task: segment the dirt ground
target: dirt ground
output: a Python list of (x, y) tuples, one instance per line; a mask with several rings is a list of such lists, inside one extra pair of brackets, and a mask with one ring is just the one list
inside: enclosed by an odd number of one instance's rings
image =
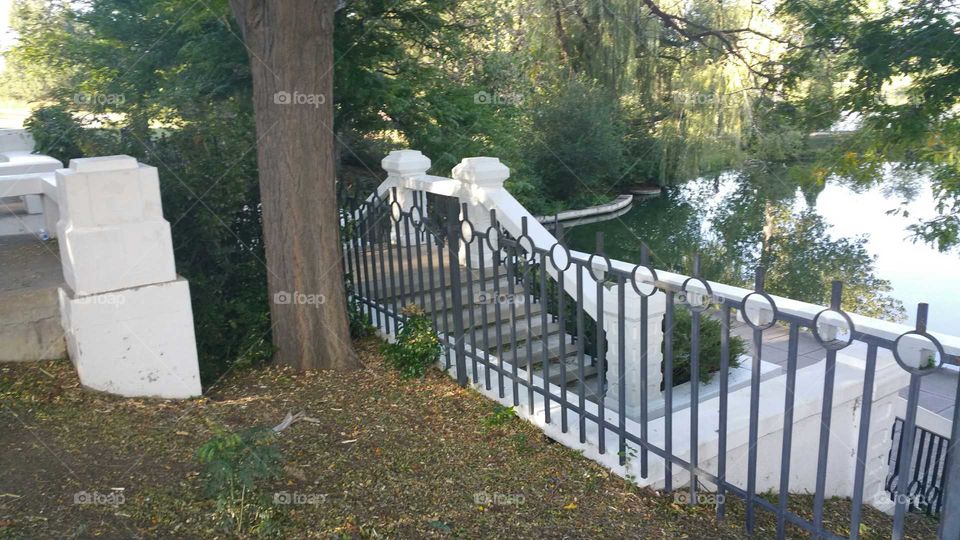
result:
[[(115, 398), (82, 390), (69, 361), (0, 365), (0, 538), (231, 538), (264, 536), (270, 531), (223, 529), (221, 508), (204, 490), (205, 479), (196, 455), (199, 447), (218, 432), (278, 424), (288, 412), (304, 411), (315, 422), (299, 421), (273, 438), (283, 458), (280, 475), (257, 488), (266, 501), (275, 537), (293, 538), (742, 538), (742, 504), (729, 502), (726, 522), (715, 521), (713, 505), (676, 505), (673, 496), (640, 489), (546, 437), (537, 428), (510, 415), (476, 393), (460, 388), (447, 376), (434, 370), (421, 380), (402, 380), (381, 362), (376, 339), (357, 343), (367, 368), (353, 373), (315, 372), (301, 375), (275, 366), (233, 372), (197, 400), (177, 402)], [(826, 521), (834, 532), (847, 536), (848, 502), (829, 501)], [(861, 531), (866, 538), (889, 538), (889, 518), (869, 511)], [(936, 522), (912, 516), (909, 527), (912, 538), (934, 538)], [(775, 536), (775, 518), (760, 511), (756, 538)], [(809, 513), (810, 498), (799, 497), (790, 501), (799, 513)], [(296, 504), (278, 503), (277, 492)], [(790, 537), (803, 537), (797, 530), (789, 530)]]

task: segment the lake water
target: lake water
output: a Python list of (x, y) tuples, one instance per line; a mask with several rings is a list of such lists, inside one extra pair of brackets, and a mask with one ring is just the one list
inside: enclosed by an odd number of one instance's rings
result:
[[(705, 278), (737, 284), (749, 283), (765, 238), (777, 246), (774, 253), (779, 271), (775, 293), (813, 302), (818, 291), (811, 292), (811, 276), (819, 276), (812, 288), (828, 288), (829, 279), (837, 276), (848, 283), (861, 282), (860, 290), (851, 285), (847, 290), (866, 298), (876, 290), (869, 285), (872, 278), (888, 281), (891, 289), (886, 295), (903, 303), (905, 322), (913, 323), (918, 301), (930, 303), (928, 328), (960, 337), (960, 255), (956, 251), (944, 253), (921, 241), (914, 242), (908, 227), (921, 219), (936, 216), (932, 192), (926, 179), (888, 168), (882, 181), (866, 188), (833, 176), (817, 182), (812, 166), (801, 165), (756, 171), (736, 170), (696, 179), (668, 189), (660, 196), (639, 201), (627, 214), (604, 222), (574, 226), (564, 233), (571, 248), (594, 252), (596, 233), (603, 230), (606, 254), (612, 258), (638, 263), (641, 241), (649, 245), (655, 267), (690, 272), (690, 253), (701, 252)], [(763, 231), (773, 223), (772, 237)], [(870, 272), (869, 257), (874, 258)]]

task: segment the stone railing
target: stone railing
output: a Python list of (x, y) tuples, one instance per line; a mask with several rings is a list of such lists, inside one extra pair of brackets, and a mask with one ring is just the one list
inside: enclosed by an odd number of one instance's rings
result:
[[(854, 498), (858, 521), (861, 503), (894, 510), (883, 488), (892, 423), (902, 390), (909, 381), (908, 429), (915, 421), (919, 379), (938, 365), (955, 363), (960, 351), (960, 337), (926, 331), (926, 305), (919, 306), (917, 328), (841, 311), (842, 284), (834, 283), (832, 306), (821, 306), (765, 293), (761, 270), (754, 290), (610, 259), (601, 254), (567, 250), (503, 187), (510, 170), (494, 157), (467, 158), (454, 168), (451, 179), (427, 174), (431, 161), (419, 151), (393, 151), (382, 162), (387, 178), (363, 204), (377, 208), (379, 199), (396, 208), (397, 232), (389, 236), (399, 246), (400, 222), (425, 213), (423, 193), (455, 198), (464, 208), (459, 217), (479, 237), (483, 231), (505, 230), (515, 240), (511, 248), (547, 261), (539, 266), (607, 336), (606, 345), (599, 354), (602, 399), (597, 403), (570, 400), (563, 388), (523, 369), (511, 373), (504, 362), (473, 346), (456, 351), (457, 362), (446, 364), (464, 385), (466, 365), (473, 359), (473, 385), (488, 396), (516, 408), (554, 437), (641, 484), (666, 488), (690, 482), (691, 477), (747, 499), (749, 506), (761, 506), (810, 531), (822, 533), (822, 507), (825, 496), (845, 496)], [(688, 309), (696, 325), (701, 317), (716, 317), (729, 334), (731, 314), (753, 328), (754, 350), (765, 348), (764, 331), (778, 325), (791, 346), (785, 364), (772, 378), (762, 378), (766, 363), (758, 352), (742, 358), (749, 365), (748, 384), (734, 387), (724, 368), (718, 373), (719, 391), (703, 395), (697, 377), (691, 378), (688, 400), (678, 409), (672, 383), (660, 374), (672, 372), (672, 351), (661, 352), (675, 309)], [(782, 493), (814, 493), (816, 517), (810, 522), (753, 495), (780, 489)], [(484, 251), (450, 227), (453, 242), (458, 248), (460, 265), (478, 269), (490, 265), (491, 249)], [(827, 357), (805, 367), (797, 365), (797, 347), (801, 330)], [(498, 393), (482, 383), (484, 372), (506, 377), (529, 392)], [(580, 417), (579, 436), (552, 421), (566, 411)], [(643, 466), (625, 459), (624, 454), (644, 454)], [(451, 335), (447, 342), (460, 346), (465, 336)], [(651, 413), (653, 400), (662, 402), (660, 414)], [(604, 450), (620, 443), (619, 456)], [(390, 309), (380, 306), (374, 309), (390, 318)], [(712, 307), (710, 313), (696, 308), (704, 303)]]

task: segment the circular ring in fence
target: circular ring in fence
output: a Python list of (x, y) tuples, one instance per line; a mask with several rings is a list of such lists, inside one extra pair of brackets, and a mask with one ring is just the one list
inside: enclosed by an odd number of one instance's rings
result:
[[(778, 312), (776, 305), (772, 297), (764, 292), (751, 292), (743, 298), (741, 312), (743, 319), (751, 328), (762, 331), (770, 328), (775, 325)], [(747, 307), (748, 302), (752, 296), (759, 296), (768, 306), (758, 309), (756, 313), (761, 314), (765, 312), (770, 314), (770, 320), (765, 323), (761, 321), (753, 321), (748, 314), (750, 310)]]
[[(559, 272), (567, 271), (571, 264), (571, 258), (569, 250), (561, 243), (557, 242), (550, 249), (549, 254), (553, 267)], [(560, 248), (559, 257), (557, 250), (558, 246)]]
[(498, 229), (494, 226), (490, 226), (486, 232), (486, 238), (487, 244), (490, 249), (495, 252), (499, 252), (501, 248), (501, 235)]
[[(657, 276), (655, 269), (649, 266), (641, 265), (637, 265), (633, 270), (631, 274), (631, 284), (636, 293), (645, 297), (649, 297), (655, 294), (658, 290), (656, 286)], [(650, 290), (642, 290), (640, 283), (648, 284)], [(640, 274), (641, 271), (646, 274)]]
[(466, 244), (470, 244), (474, 238), (474, 229), (471, 223), (466, 218), (460, 222), (460, 228), (461, 240)]
[[(689, 277), (682, 283), (681, 290), (682, 296), (681, 301), (686, 304), (691, 311), (696, 312), (704, 312), (712, 306), (713, 293), (712, 289), (707, 281), (697, 277)], [(696, 291), (692, 292), (688, 290), (688, 284), (695, 281), (702, 285), (703, 292)], [(700, 302), (695, 303), (690, 301), (693, 296), (700, 298)]]
[[(591, 254), (587, 262), (590, 275), (597, 281), (603, 281), (605, 277), (612, 269), (612, 265), (610, 259), (605, 255), (601, 255)], [(594, 266), (594, 258), (601, 258), (603, 262), (603, 268), (599, 269)]]
[[(941, 344), (935, 337), (924, 331), (913, 330), (900, 335), (894, 343), (893, 354), (898, 364), (905, 370), (914, 375), (923, 376), (930, 374), (943, 365), (945, 357), (945, 352)], [(916, 354), (916, 366), (905, 358), (900, 349), (902, 340), (910, 336), (918, 336), (914, 340), (925, 339), (932, 348), (926, 348), (913, 343), (910, 352)]]
[[(812, 333), (814, 337), (821, 346), (828, 350), (840, 350), (850, 345), (853, 341), (854, 329), (854, 324), (849, 315), (842, 311), (828, 308), (819, 312), (814, 318), (812, 322)], [(819, 320), (824, 313), (832, 313), (842, 318), (847, 326), (846, 330), (849, 335), (844, 339), (824, 339), (820, 332), (819, 324)]]
[(417, 205), (413, 205), (410, 210), (410, 220), (415, 229), (422, 230), (423, 226), (423, 217), (422, 212)]
[(394, 201), (390, 206), (391, 219), (396, 223), (399, 223), (403, 216), (402, 207), (398, 202)]
[(536, 256), (535, 246), (531, 238), (527, 235), (523, 233), (517, 240), (516, 244), (523, 250), (524, 254), (523, 258), (527, 264), (531, 264), (535, 262)]

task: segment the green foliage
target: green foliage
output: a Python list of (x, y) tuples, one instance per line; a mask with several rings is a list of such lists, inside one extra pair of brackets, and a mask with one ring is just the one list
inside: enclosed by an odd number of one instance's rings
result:
[[(690, 381), (691, 375), (691, 357), (692, 315), (687, 309), (678, 309), (674, 311), (673, 344), (673, 380), (674, 386)], [(713, 374), (720, 370), (721, 352), (721, 325), (719, 321), (703, 314), (701, 318), (701, 326), (699, 336), (700, 353), (699, 358), (699, 380), (704, 383), (709, 382)], [(739, 356), (747, 351), (746, 344), (743, 339), (737, 336), (731, 335), (729, 345), (729, 364), (731, 369), (740, 365)]]
[(430, 319), (419, 306), (412, 304), (400, 310), (404, 317), (394, 343), (387, 343), (382, 346), (382, 351), (389, 363), (400, 372), (404, 378), (422, 377), (428, 368), (436, 363), (442, 351), (441, 344)]
[(785, 70), (798, 80), (827, 55), (835, 58), (840, 68), (851, 79), (845, 91), (835, 99), (836, 108), (859, 113), (864, 120), (858, 136), (851, 138), (833, 167), (835, 172), (856, 177), (865, 183), (875, 183), (884, 176), (878, 173), (887, 161), (898, 161), (900, 166), (930, 175), (939, 215), (918, 222), (912, 229), (916, 236), (946, 250), (960, 245), (960, 113), (957, 107), (960, 102), (960, 49), (951, 45), (957, 43), (955, 5), (950, 0), (909, 0), (872, 5), (844, 0), (823, 0), (813, 5), (804, 0), (785, 0), (778, 11), (784, 19), (793, 19), (805, 35), (805, 47), (791, 50), (784, 60)]
[(35, 141), (35, 148), (37, 152), (49, 155), (68, 165), (70, 159), (84, 156), (78, 140), (82, 135), (83, 125), (75, 119), (72, 113), (62, 106), (52, 106), (35, 109), (25, 122), (24, 127), (29, 130)]
[(205, 493), (216, 500), (216, 516), (225, 531), (241, 534), (248, 530), (260, 534), (274, 533), (279, 514), (272, 504), (272, 500), (263, 490), (263, 484), (279, 476), (283, 457), (274, 443), (275, 434), (270, 428), (258, 427), (235, 432), (221, 431), (198, 449), (196, 457), (203, 469), (203, 478), (205, 482)]
[[(36, 9), (46, 10), (26, 22), (34, 26), (8, 56), (15, 63), (30, 63), (33, 70), (60, 74), (40, 97), (45, 102), (27, 122), (40, 150), (63, 160), (80, 156), (127, 154), (158, 167), (165, 218), (171, 223), (178, 272), (190, 281), (202, 381), (208, 385), (233, 365), (257, 364), (272, 354), (259, 202), (250, 81), (245, 50), (240, 44), (225, 1), (215, 1), (200, 9), (184, 0), (144, 1), (97, 0), (79, 9), (61, 3), (37, 4)], [(60, 24), (43, 23), (44, 19), (64, 21)]]
[(536, 102), (531, 112), (533, 133), (527, 151), (534, 168), (538, 171), (546, 193), (557, 199), (570, 200), (584, 194), (605, 193), (617, 181), (623, 168), (622, 127), (617, 120), (617, 105), (610, 95), (591, 83), (574, 81)]
[(359, 339), (371, 335), (374, 330), (369, 316), (360, 301), (354, 297), (348, 296), (347, 306), (350, 334), (352, 339)]
[(506, 425), (511, 422), (517, 417), (515, 409), (512, 407), (507, 407), (496, 403), (492, 412), (483, 419), (483, 424), (488, 427), (494, 427)]
[(775, 162), (794, 161), (800, 158), (804, 150), (807, 137), (805, 131), (797, 127), (794, 123), (800, 114), (796, 107), (787, 103), (776, 103), (769, 100), (761, 100), (756, 106), (758, 113), (757, 130), (752, 133), (748, 143), (749, 150), (752, 158), (769, 162)]

